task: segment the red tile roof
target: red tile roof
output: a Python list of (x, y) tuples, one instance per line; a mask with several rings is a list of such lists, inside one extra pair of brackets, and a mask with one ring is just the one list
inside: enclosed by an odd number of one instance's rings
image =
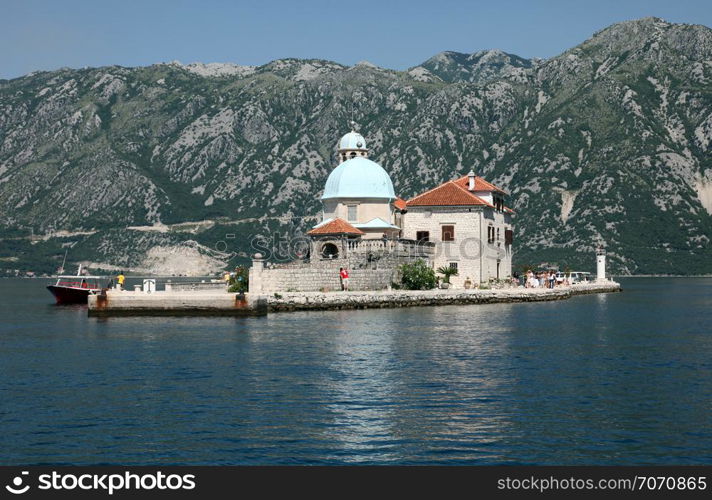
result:
[(460, 186), (459, 179), (454, 181), (449, 181), (437, 187), (408, 200), (407, 206), (486, 206), (493, 207), (493, 205), (475, 195), (464, 187)]
[(403, 210), (406, 209), (406, 201), (399, 197), (397, 197), (392, 203), (395, 208), (399, 210)]
[[(475, 187), (474, 191), (491, 191), (498, 192), (503, 194), (507, 194), (504, 190), (484, 180), (483, 178), (476, 176), (475, 179)], [(465, 175), (453, 181), (466, 189), (470, 188), (469, 187), (469, 179), (467, 175)]]
[(335, 218), (327, 223), (319, 225), (306, 233), (309, 235), (323, 235), (342, 234), (363, 235), (365, 233), (341, 218)]

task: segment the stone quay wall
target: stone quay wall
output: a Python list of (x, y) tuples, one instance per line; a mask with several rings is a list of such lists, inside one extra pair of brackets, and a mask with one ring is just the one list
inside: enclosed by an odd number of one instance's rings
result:
[(181, 292), (169, 291), (147, 292), (138, 291), (104, 290), (102, 294), (88, 296), (88, 315), (93, 316), (135, 315), (142, 316), (154, 316), (158, 315), (175, 316), (187, 315), (206, 316), (220, 315), (245, 316), (265, 315), (269, 312), (409, 307), (441, 305), (503, 303), (565, 300), (576, 295), (622, 291), (620, 284), (610, 281), (552, 289), (535, 289), (513, 288), (490, 290), (459, 290), (336, 292), (292, 292), (264, 294), (237, 294), (224, 291), (189, 291)]
[(341, 283), (339, 271), (342, 267), (349, 271), (349, 291), (385, 290), (394, 282), (400, 282), (400, 265), (424, 258), (420, 255), (396, 251), (375, 251), (366, 253), (349, 253), (347, 258), (338, 259), (314, 259), (304, 262), (295, 262), (287, 264), (269, 265), (259, 258), (254, 258), (249, 273), (250, 292), (256, 293), (341, 291)]
[(265, 296), (257, 296), (246, 294), (228, 293), (223, 286), (223, 290), (160, 291), (152, 292), (117, 290), (108, 289), (97, 295), (89, 295), (88, 300), (88, 316), (181, 316), (185, 315), (206, 316), (258, 316), (267, 314), (267, 301)]
[[(394, 240), (349, 240), (325, 238), (313, 241), (312, 260), (282, 264), (267, 264), (259, 254), (254, 257), (249, 274), (250, 292), (255, 293), (331, 291), (341, 290), (340, 267), (346, 268), (349, 273), (349, 290), (365, 291), (370, 290), (383, 290), (389, 288), (391, 283), (400, 281), (400, 265), (421, 259), (431, 263), (435, 247), (432, 243), (404, 239)], [(339, 247), (339, 258), (322, 258), (318, 248), (325, 243), (331, 243)]]
[(392, 308), (422, 306), (503, 303), (566, 300), (577, 295), (599, 293), (618, 292), (622, 290), (619, 283), (609, 281), (598, 283), (576, 285), (551, 289), (526, 289), (521, 287), (491, 290), (459, 290), (395, 291), (349, 292), (319, 293), (318, 292), (273, 294), (266, 296), (269, 312), (316, 310), (362, 309), (373, 308)]
[(250, 291), (256, 293), (291, 292), (325, 292), (341, 290), (341, 283), (339, 271), (341, 267), (347, 268), (349, 275), (349, 290), (382, 290), (388, 288), (394, 280), (399, 279), (397, 275), (398, 271), (396, 263), (381, 263), (369, 267), (354, 265), (347, 259), (336, 259), (309, 263), (301, 265), (296, 264), (271, 268), (267, 267), (257, 271), (254, 262), (250, 274)]

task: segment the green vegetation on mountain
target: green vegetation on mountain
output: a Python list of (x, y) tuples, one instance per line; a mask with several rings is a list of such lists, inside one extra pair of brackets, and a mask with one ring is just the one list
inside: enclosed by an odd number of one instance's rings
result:
[(54, 271), (68, 248), (71, 263), (82, 261), (104, 269), (171, 270), (182, 260), (187, 266), (212, 268), (246, 262), (253, 238), (298, 237), (314, 223), (324, 182), (336, 162), (335, 143), (354, 119), (368, 140), (371, 156), (390, 172), (398, 194), (405, 198), (472, 170), (509, 190), (515, 212), (515, 267), (545, 261), (590, 270), (596, 246), (606, 246), (612, 271), (623, 273), (712, 273), (712, 30), (703, 26), (671, 24), (652, 17), (613, 25), (553, 59), (529, 61), (497, 50), (466, 55), (446, 51), (403, 73), (363, 63), (350, 67), (327, 61), (284, 59), (257, 68), (225, 64), (161, 64), (139, 68), (108, 67), (35, 73), (0, 83), (0, 270)]

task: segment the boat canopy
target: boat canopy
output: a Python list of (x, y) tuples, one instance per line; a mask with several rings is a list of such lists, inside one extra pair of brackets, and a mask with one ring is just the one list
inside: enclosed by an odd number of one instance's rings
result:
[(107, 278), (107, 276), (103, 276), (83, 275), (57, 275), (56, 278), (71, 278), (75, 279), (77, 278), (84, 279), (103, 279)]

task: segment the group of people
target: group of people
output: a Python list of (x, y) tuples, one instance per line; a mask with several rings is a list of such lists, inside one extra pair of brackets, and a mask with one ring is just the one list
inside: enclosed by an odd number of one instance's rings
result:
[(548, 288), (552, 289), (558, 284), (556, 274), (553, 270), (535, 273), (531, 270), (527, 270), (524, 284), (525, 288)]

